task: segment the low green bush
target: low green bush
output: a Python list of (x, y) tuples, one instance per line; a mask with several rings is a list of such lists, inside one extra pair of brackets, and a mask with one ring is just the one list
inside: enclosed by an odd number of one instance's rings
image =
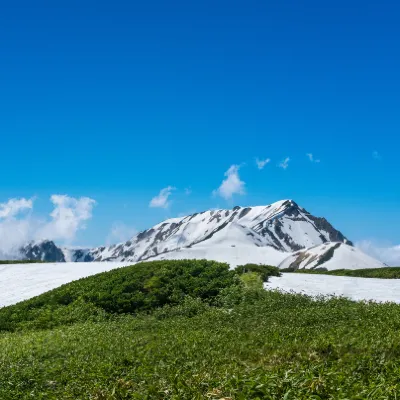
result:
[(384, 267), (380, 268), (364, 269), (352, 270), (348, 269), (344, 269), (329, 271), (321, 269), (299, 269), (295, 271), (289, 269), (285, 269), (281, 270), (283, 273), (288, 272), (300, 273), (311, 274), (321, 274), (339, 276), (346, 276), (357, 277), (370, 278), (393, 279), (400, 279), (400, 267)]
[(268, 265), (248, 263), (244, 265), (240, 265), (235, 268), (235, 272), (241, 275), (247, 273), (252, 272), (256, 273), (260, 275), (263, 282), (267, 282), (270, 276), (274, 276), (278, 277), (282, 275), (278, 267)]
[(39, 263), (43, 263), (47, 261), (37, 260), (0, 260), (0, 265), (3, 264), (22, 264)]
[(234, 284), (235, 272), (229, 270), (228, 264), (204, 260), (181, 260), (177, 261), (158, 261), (141, 263), (128, 267), (120, 268), (78, 280), (67, 284), (31, 299), (10, 307), (0, 308), (0, 331), (12, 331), (29, 327), (33, 329), (39, 328), (43, 329), (80, 321), (106, 319), (115, 314), (148, 312), (168, 304), (172, 305), (181, 303), (188, 296), (210, 303), (218, 296), (221, 290)]

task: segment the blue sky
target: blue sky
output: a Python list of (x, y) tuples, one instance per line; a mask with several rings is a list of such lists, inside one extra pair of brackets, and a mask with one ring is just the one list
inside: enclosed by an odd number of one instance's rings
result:
[[(77, 229), (72, 243), (95, 245), (104, 243), (115, 225), (123, 223), (127, 231), (144, 229), (166, 218), (214, 207), (267, 204), (285, 198), (291, 198), (316, 215), (324, 216), (353, 240), (372, 240), (390, 245), (400, 244), (400, 187), (399, 182), (400, 112), (400, 45), (399, 4), (393, 1), (247, 1), (171, 1), (59, 1), (21, 1), (4, 3), (0, 17), (0, 126), (3, 172), (0, 176), (0, 204), (15, 198), (34, 198), (34, 214), (45, 219), (54, 207), (49, 199), (52, 194), (65, 194), (73, 198), (88, 197), (96, 201), (91, 217), (85, 220), (86, 230)], [(239, 192), (226, 199), (217, 191), (230, 167), (238, 165)], [(172, 186), (168, 208), (149, 206), (151, 199), (168, 186)], [(257, 168), (255, 158), (272, 160), (262, 169)], [(287, 156), (290, 160), (286, 169), (278, 166)], [(309, 161), (308, 152), (320, 163)]]

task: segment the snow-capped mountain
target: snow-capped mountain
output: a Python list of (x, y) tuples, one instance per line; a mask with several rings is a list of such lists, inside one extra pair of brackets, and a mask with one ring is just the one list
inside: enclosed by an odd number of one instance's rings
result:
[(328, 243), (293, 253), (279, 264), (278, 267), (282, 269), (290, 269), (294, 271), (298, 269), (317, 269), (321, 268), (326, 270), (347, 269), (381, 268), (386, 266), (386, 265), (355, 248), (346, 244), (338, 242), (340, 243)]
[(91, 250), (88, 254), (96, 261), (139, 261), (144, 260), (184, 249), (210, 248), (244, 246), (268, 248), (271, 253), (281, 253), (283, 259), (288, 253), (328, 242), (338, 242), (351, 243), (324, 218), (315, 217), (291, 200), (283, 200), (267, 206), (245, 207), (235, 207), (231, 209), (210, 210), (180, 218), (169, 219), (147, 230), (140, 232), (127, 242), (107, 247), (101, 247)]
[[(48, 241), (28, 245), (21, 249), (24, 258), (28, 258), (46, 261), (67, 262), (111, 261), (122, 262), (136, 262), (148, 260), (163, 259), (203, 258), (226, 262), (233, 266), (249, 262), (276, 265), (282, 265), (286, 268), (292, 265), (310, 268), (318, 267), (330, 260), (328, 256), (332, 253), (343, 269), (356, 265), (361, 265), (365, 268), (383, 265), (353, 248), (351, 243), (341, 232), (337, 230), (324, 218), (315, 217), (291, 200), (282, 200), (267, 206), (245, 207), (235, 207), (231, 209), (210, 210), (179, 218), (169, 219), (137, 234), (126, 242), (110, 246), (104, 246), (92, 249), (70, 249), (57, 247), (53, 242)], [(338, 256), (346, 249), (347, 258)]]
[(20, 255), (22, 259), (34, 260), (48, 262), (64, 262), (66, 261), (63, 250), (55, 245), (53, 241), (46, 240), (42, 241), (36, 242), (31, 242), (24, 246), (20, 250)]

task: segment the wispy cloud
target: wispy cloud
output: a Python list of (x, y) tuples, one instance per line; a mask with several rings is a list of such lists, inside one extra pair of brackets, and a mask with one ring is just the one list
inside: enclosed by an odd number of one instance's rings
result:
[(149, 207), (156, 208), (166, 208), (170, 205), (169, 198), (172, 193), (176, 188), (171, 186), (162, 189), (161, 190), (158, 195), (151, 199), (150, 204), (149, 202)]
[(373, 159), (377, 160), (381, 160), (382, 157), (381, 156), (379, 152), (378, 151), (374, 151), (372, 154)]
[(311, 162), (316, 163), (320, 163), (320, 160), (319, 159), (315, 159), (312, 153), (307, 153), (306, 155), (309, 159)]
[(34, 199), (28, 199), (22, 198), (18, 199), (14, 198), (16, 199), (11, 199), (9, 200), (5, 203), (0, 203), (0, 218), (8, 218), (13, 217), (19, 214), (23, 211), (27, 210), (31, 210), (33, 207), (33, 203)]
[(290, 159), (289, 157), (285, 158), (279, 165), (279, 167), (284, 169), (285, 170), (287, 169), (289, 165)]
[(130, 239), (137, 233), (136, 229), (125, 224), (121, 222), (115, 222), (112, 226), (111, 230), (109, 234), (106, 239), (106, 244), (109, 245), (116, 243), (118, 243), (125, 242)]
[[(85, 222), (92, 217), (92, 210), (96, 202), (92, 199), (85, 197), (77, 198), (73, 198), (66, 195), (53, 195), (50, 199), (54, 206), (54, 208), (50, 215), (50, 219), (37, 218), (32, 214), (34, 201), (33, 199), (10, 199), (8, 202), (0, 204), (0, 253), (1, 257), (13, 256), (17, 255), (19, 248), (31, 240), (37, 240), (44, 239), (60, 241), (64, 243), (70, 243), (75, 237), (78, 231), (85, 228)], [(31, 212), (26, 213), (27, 209)]]
[(242, 195), (245, 194), (245, 182), (240, 179), (239, 173), (240, 165), (232, 165), (225, 173), (226, 179), (223, 180), (219, 188), (213, 191), (213, 195), (218, 195), (227, 200), (232, 198), (233, 194), (238, 194)]
[(366, 240), (355, 243), (355, 246), (360, 249), (367, 254), (385, 263), (390, 266), (400, 266), (400, 245), (389, 245), (381, 244), (375, 241), (371, 240)]
[(270, 158), (264, 159), (265, 160), (261, 160), (257, 158), (256, 159), (256, 164), (258, 169), (261, 170), (271, 161)]
[(85, 222), (92, 218), (92, 211), (96, 201), (87, 197), (75, 198), (64, 195), (52, 195), (50, 199), (54, 206), (54, 210), (50, 215), (52, 220), (43, 227), (38, 233), (39, 239), (47, 239), (72, 241), (78, 230), (86, 228)]
[(189, 186), (187, 189), (186, 187), (184, 191), (185, 195), (189, 195), (192, 194), (192, 190)]

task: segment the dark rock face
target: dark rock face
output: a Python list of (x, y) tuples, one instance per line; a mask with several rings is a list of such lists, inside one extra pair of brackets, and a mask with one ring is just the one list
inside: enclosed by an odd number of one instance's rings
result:
[(21, 249), (21, 254), (22, 252), (23, 259), (43, 261), (46, 262), (65, 262), (65, 258), (63, 253), (60, 248), (55, 245), (53, 241), (45, 241), (35, 244), (36, 243), (31, 243)]
[(315, 225), (318, 230), (322, 230), (328, 233), (329, 236), (328, 241), (333, 242), (343, 242), (353, 247), (353, 243), (346, 238), (341, 232), (337, 230), (324, 218), (316, 217), (308, 213), (307, 216), (309, 219), (313, 221)]
[(72, 259), (77, 262), (90, 262), (94, 261), (94, 257), (87, 251), (82, 250), (78, 249), (80, 250), (76, 250), (73, 252), (73, 256)]

